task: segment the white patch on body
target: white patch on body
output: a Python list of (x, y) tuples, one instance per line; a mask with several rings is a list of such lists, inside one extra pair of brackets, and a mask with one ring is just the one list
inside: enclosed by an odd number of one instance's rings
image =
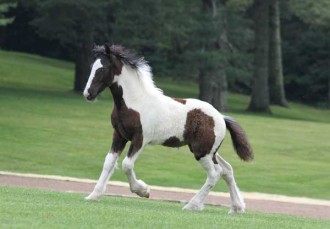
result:
[(161, 144), (170, 137), (176, 137), (182, 141), (188, 112), (194, 109), (199, 109), (214, 119), (215, 127), (214, 129), (216, 138), (212, 151), (213, 153), (221, 142), (224, 137), (226, 128), (224, 120), (221, 114), (211, 105), (202, 101), (195, 99), (187, 99), (185, 104), (180, 103), (169, 97), (164, 95), (160, 89), (155, 87), (150, 67), (146, 64), (141, 66), (136, 70), (124, 65), (122, 69), (121, 75), (118, 76), (118, 85), (122, 87), (123, 91), (123, 97), (127, 107), (139, 112), (143, 131), (143, 144)]
[(101, 60), (102, 59), (97, 59), (93, 64), (91, 72), (87, 83), (84, 90), (83, 94), (86, 99), (89, 95), (88, 89), (89, 89), (95, 76), (96, 71), (104, 66), (102, 65)]

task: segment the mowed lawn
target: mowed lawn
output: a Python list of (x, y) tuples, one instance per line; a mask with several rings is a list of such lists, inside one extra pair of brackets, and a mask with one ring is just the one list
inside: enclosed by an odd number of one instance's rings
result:
[(268, 214), (249, 212), (239, 215), (227, 215), (228, 209), (224, 208), (208, 206), (201, 212), (181, 211), (182, 204), (160, 201), (154, 201), (143, 199), (112, 197), (105, 197), (99, 202), (93, 202), (83, 201), (83, 194), (64, 193), (27, 189), (7, 187), (0, 187), (0, 224), (2, 228), (200, 228), (243, 228), (247, 229), (268, 228), (273, 228), (290, 229), (295, 228), (304, 229), (317, 228), (324, 229), (330, 227), (330, 221), (324, 220), (319, 220), (273, 214)]
[[(82, 96), (71, 91), (73, 79), (73, 64), (26, 54), (0, 51), (0, 170), (7, 171), (59, 175), (97, 179), (100, 173), (104, 158), (111, 144), (112, 128), (110, 122), (110, 115), (113, 105), (109, 91), (105, 91), (96, 103), (87, 103)], [(229, 134), (220, 150), (224, 158), (233, 165), (238, 185), (242, 191), (259, 192), (326, 199), (330, 199), (330, 165), (330, 111), (317, 109), (299, 104), (290, 103), (290, 109), (272, 107), (273, 115), (256, 115), (244, 112), (250, 99), (246, 96), (231, 94), (229, 98), (231, 113), (226, 114), (236, 118), (247, 132), (255, 153), (255, 160), (251, 163), (243, 163), (234, 152)], [(138, 177), (150, 185), (173, 186), (199, 189), (205, 180), (205, 174), (186, 146), (179, 149), (159, 146), (148, 146), (138, 159), (135, 168)], [(197, 85), (192, 82), (174, 81), (155, 77), (158, 86), (173, 97), (197, 97)], [(112, 180), (127, 181), (121, 171), (116, 171)], [(215, 191), (228, 191), (223, 181), (215, 187)]]

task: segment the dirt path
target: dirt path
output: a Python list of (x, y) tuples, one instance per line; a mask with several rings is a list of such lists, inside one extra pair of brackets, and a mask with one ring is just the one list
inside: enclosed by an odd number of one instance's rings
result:
[[(243, 193), (246, 202), (247, 210), (272, 213), (276, 213), (307, 217), (321, 219), (330, 219), (330, 201), (316, 200), (301, 198), (280, 198), (274, 195), (257, 194), (249, 193)], [(0, 185), (24, 187), (34, 188), (67, 192), (71, 192), (88, 193), (93, 190), (95, 181), (91, 180), (51, 176), (43, 177), (31, 174), (15, 174), (3, 172), (0, 172)], [(196, 190), (169, 188), (155, 186), (151, 186), (151, 190), (150, 199), (186, 202), (193, 196)], [(110, 182), (107, 188), (106, 195), (138, 197), (136, 195), (131, 193), (126, 183), (120, 182)], [(230, 205), (230, 199), (228, 194), (213, 192), (206, 199), (207, 204), (229, 207)]]

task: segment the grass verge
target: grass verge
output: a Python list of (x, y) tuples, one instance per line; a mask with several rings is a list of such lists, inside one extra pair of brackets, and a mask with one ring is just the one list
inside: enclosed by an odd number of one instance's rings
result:
[(205, 211), (199, 212), (181, 211), (182, 206), (178, 203), (155, 201), (140, 199), (116, 197), (105, 197), (99, 202), (88, 202), (84, 200), (82, 194), (56, 192), (0, 186), (0, 195), (1, 209), (0, 220), (2, 228), (220, 228), (243, 228), (247, 229), (266, 228), (323, 228), (328, 228), (330, 225), (329, 221), (279, 215), (280, 214), (268, 214), (249, 212), (239, 215), (232, 216), (227, 214), (228, 209), (210, 206), (206, 206)]

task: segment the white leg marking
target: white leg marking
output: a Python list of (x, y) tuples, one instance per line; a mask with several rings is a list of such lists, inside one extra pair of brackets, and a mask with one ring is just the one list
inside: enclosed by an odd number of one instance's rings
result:
[(210, 190), (214, 187), (220, 178), (221, 168), (219, 165), (216, 170), (211, 155), (206, 155), (206, 156), (200, 159), (199, 162), (204, 169), (206, 170), (207, 174), (207, 178), (205, 183), (198, 193), (190, 200), (188, 204), (184, 206), (183, 210), (203, 210), (205, 197), (209, 194)]
[(222, 168), (222, 172), (221, 175), (225, 181), (229, 189), (232, 205), (231, 209), (228, 214), (239, 213), (243, 213), (245, 210), (245, 205), (243, 197), (242, 197), (238, 187), (237, 187), (233, 172), (232, 166), (221, 157), (220, 155), (216, 154), (216, 157), (219, 164)]
[(148, 185), (143, 181), (141, 180), (137, 180), (136, 177), (134, 170), (134, 164), (139, 154), (142, 150), (139, 150), (134, 156), (130, 158), (126, 156), (122, 163), (122, 168), (128, 179), (130, 186), (130, 190), (134, 193), (135, 193), (141, 197), (144, 197), (149, 198), (150, 193), (150, 189)]
[(102, 172), (97, 183), (94, 188), (93, 192), (88, 196), (84, 199), (89, 200), (99, 200), (99, 199), (105, 191), (107, 182), (113, 173), (118, 159), (118, 154), (116, 153), (109, 152), (106, 157), (104, 163)]

